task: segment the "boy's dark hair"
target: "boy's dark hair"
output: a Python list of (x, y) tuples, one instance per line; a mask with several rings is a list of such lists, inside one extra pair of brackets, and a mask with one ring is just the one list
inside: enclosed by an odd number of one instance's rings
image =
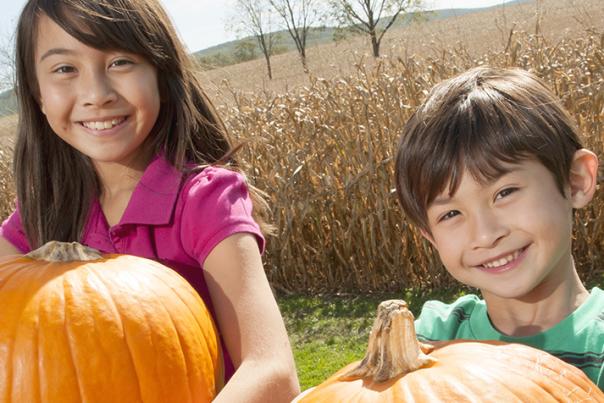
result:
[[(161, 102), (159, 116), (144, 145), (156, 153), (162, 152), (167, 160), (180, 170), (185, 171), (185, 164), (192, 162), (202, 165), (230, 161), (231, 145), (224, 125), (198, 81), (192, 63), (169, 18), (157, 0), (29, 0), (25, 6), (18, 23), (16, 41), (17, 94), (19, 101), (19, 121), (14, 164), (19, 205), (24, 228), (33, 249), (50, 240), (79, 241), (92, 200), (100, 194), (100, 184), (89, 158), (62, 141), (51, 129), (39, 107), (39, 91), (35, 68), (35, 52), (39, 19), (42, 14), (47, 16), (69, 34), (88, 46), (102, 50), (120, 49), (142, 56), (156, 68)], [(249, 187), (255, 203), (254, 215), (262, 227), (267, 208), (255, 188)]]
[(456, 192), (465, 168), (477, 180), (483, 182), (494, 180), (507, 172), (505, 164), (534, 158), (545, 166), (552, 174), (562, 195), (568, 182), (571, 162), (575, 152), (582, 147), (576, 127), (561, 103), (542, 81), (529, 72), (519, 69), (503, 69), (478, 67), (436, 85), (429, 94), (427, 99), (412, 116), (405, 126), (398, 145), (395, 170), (396, 187), (399, 200), (408, 219), (430, 235), (427, 210), (434, 199), (447, 188), (451, 196)]

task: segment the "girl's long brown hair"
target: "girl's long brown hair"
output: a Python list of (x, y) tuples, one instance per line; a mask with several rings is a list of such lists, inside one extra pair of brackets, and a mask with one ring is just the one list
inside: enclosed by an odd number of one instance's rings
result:
[[(119, 49), (144, 56), (157, 70), (160, 95), (162, 101), (159, 116), (145, 145), (156, 153), (163, 152), (168, 161), (185, 173), (185, 165), (192, 162), (201, 165), (220, 163), (236, 165), (232, 157), (232, 148), (224, 125), (194, 74), (193, 66), (167, 15), (157, 0), (30, 0), (25, 6), (18, 23), (16, 45), (17, 92), (20, 110), (14, 165), (18, 203), (24, 228), (31, 247), (35, 248), (50, 240), (80, 241), (92, 200), (100, 195), (100, 183), (90, 159), (63, 141), (53, 132), (40, 108), (38, 83), (35, 71), (35, 51), (39, 16), (45, 14), (68, 33), (86, 45), (103, 50)], [(255, 217), (263, 229), (269, 228), (265, 223), (268, 207), (256, 189), (250, 186), (250, 192), (255, 205)]]

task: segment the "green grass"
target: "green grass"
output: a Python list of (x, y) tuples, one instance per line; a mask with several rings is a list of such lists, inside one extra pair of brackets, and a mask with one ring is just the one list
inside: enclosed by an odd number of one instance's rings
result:
[(459, 290), (442, 290), (437, 292), (417, 293), (410, 291), (392, 294), (317, 296), (279, 296), (278, 301), (290, 338), (302, 390), (318, 384), (342, 367), (356, 360), (362, 359), (366, 350), (368, 338), (378, 305), (381, 301), (389, 299), (404, 299), (417, 317), (424, 302), (429, 299), (439, 299), (449, 303), (464, 292)]

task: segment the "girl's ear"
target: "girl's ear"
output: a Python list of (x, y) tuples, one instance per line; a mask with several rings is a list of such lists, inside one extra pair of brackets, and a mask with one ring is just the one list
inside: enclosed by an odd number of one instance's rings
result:
[(598, 158), (594, 153), (586, 149), (581, 149), (575, 152), (571, 165), (569, 180), (570, 190), (570, 196), (573, 208), (581, 208), (587, 205), (593, 198), (597, 186), (598, 172)]
[(39, 95), (35, 98), (37, 98), (37, 102), (41, 111), (46, 116), (45, 105), (41, 96)]

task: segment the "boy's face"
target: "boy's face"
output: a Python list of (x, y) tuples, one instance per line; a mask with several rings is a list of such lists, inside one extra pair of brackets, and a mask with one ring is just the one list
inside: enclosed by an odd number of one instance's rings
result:
[(557, 285), (575, 273), (571, 253), (572, 207), (583, 207), (583, 199), (577, 200), (571, 179), (566, 199), (560, 192), (551, 173), (537, 160), (527, 160), (517, 164), (509, 165), (510, 171), (491, 183), (482, 184), (474, 179), (468, 172), (464, 172), (459, 188), (453, 196), (449, 198), (448, 189), (441, 193), (427, 209), (431, 235), (424, 234), (436, 248), (444, 265), (451, 275), (463, 283), (481, 290), (484, 298), (493, 295), (502, 298), (528, 299), (545, 284)]

